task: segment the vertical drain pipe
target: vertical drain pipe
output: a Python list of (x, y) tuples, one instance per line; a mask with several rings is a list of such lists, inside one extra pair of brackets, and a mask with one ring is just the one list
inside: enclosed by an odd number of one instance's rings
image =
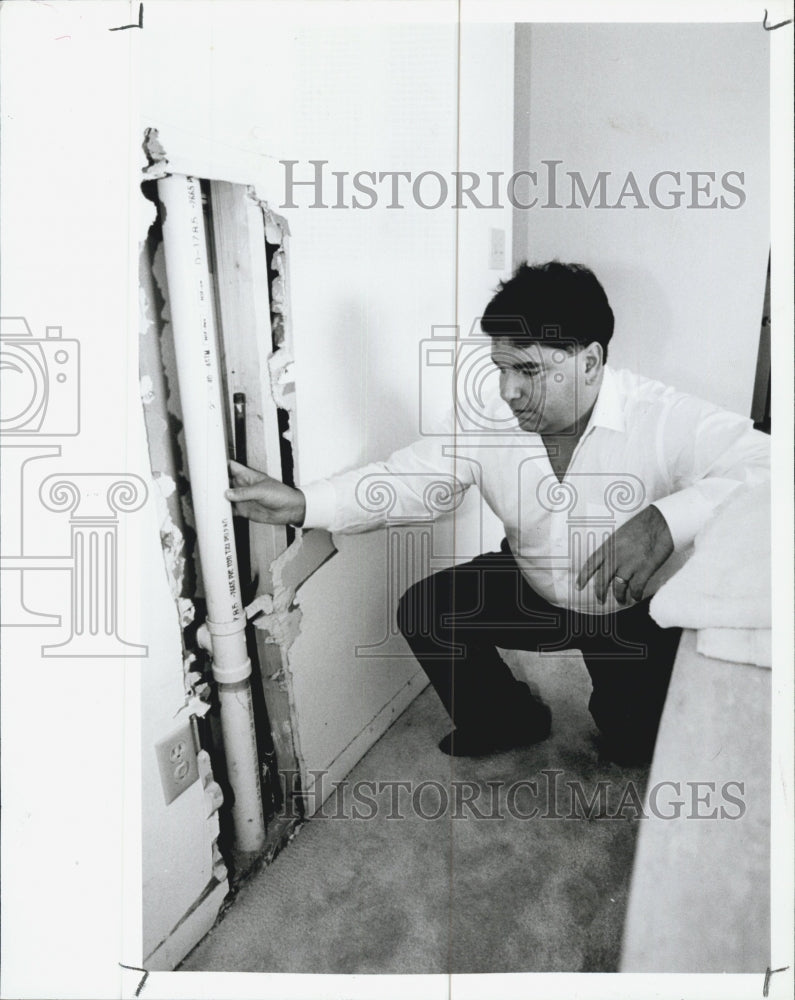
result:
[(158, 181), (158, 193), (163, 211), (163, 237), (168, 291), (196, 528), (208, 609), (208, 629), (212, 638), (214, 678), (218, 686), (225, 757), (234, 799), (232, 810), (237, 849), (253, 852), (264, 847), (265, 832), (250, 683), (251, 665), (245, 642), (246, 615), (242, 600), (234, 541), (232, 508), (224, 495), (228, 479), (224, 416), (214, 329), (213, 294), (208, 265), (200, 183), (197, 179), (174, 174)]

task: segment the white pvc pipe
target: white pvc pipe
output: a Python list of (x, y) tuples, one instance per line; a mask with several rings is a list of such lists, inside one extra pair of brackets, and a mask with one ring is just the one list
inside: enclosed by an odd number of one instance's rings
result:
[(158, 192), (163, 210), (163, 235), (168, 291), (196, 529), (208, 610), (208, 628), (212, 638), (214, 678), (218, 684), (223, 739), (229, 779), (234, 795), (232, 810), (237, 848), (253, 852), (264, 847), (265, 832), (250, 685), (251, 663), (247, 653), (245, 637), (246, 616), (240, 592), (231, 507), (224, 494), (228, 479), (223, 403), (216, 349), (212, 289), (208, 265), (200, 185), (197, 179), (176, 175), (158, 180)]

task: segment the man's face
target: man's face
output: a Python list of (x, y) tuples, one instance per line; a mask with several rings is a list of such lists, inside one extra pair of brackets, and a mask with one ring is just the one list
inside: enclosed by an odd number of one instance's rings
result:
[(492, 360), (500, 372), (500, 395), (511, 408), (522, 430), (543, 434), (559, 434), (575, 426), (593, 405), (594, 395), (584, 381), (586, 349), (570, 353), (559, 347), (534, 343), (520, 347), (500, 338), (493, 338), (491, 350)]

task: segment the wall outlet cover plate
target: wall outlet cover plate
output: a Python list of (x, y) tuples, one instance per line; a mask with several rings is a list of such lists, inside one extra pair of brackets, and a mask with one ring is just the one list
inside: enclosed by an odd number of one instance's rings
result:
[(158, 762), (166, 805), (171, 803), (199, 778), (198, 763), (190, 724), (188, 723), (154, 745)]

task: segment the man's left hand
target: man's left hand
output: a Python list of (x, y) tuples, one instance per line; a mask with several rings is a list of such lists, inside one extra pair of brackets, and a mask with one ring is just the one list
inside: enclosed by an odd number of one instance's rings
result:
[(576, 578), (577, 589), (582, 590), (592, 576), (595, 580), (594, 589), (597, 600), (603, 604), (611, 584), (616, 598), (622, 605), (630, 599), (637, 601), (642, 599), (646, 584), (659, 567), (667, 560), (674, 548), (672, 536), (662, 513), (653, 505), (646, 508), (617, 529), (588, 559)]

